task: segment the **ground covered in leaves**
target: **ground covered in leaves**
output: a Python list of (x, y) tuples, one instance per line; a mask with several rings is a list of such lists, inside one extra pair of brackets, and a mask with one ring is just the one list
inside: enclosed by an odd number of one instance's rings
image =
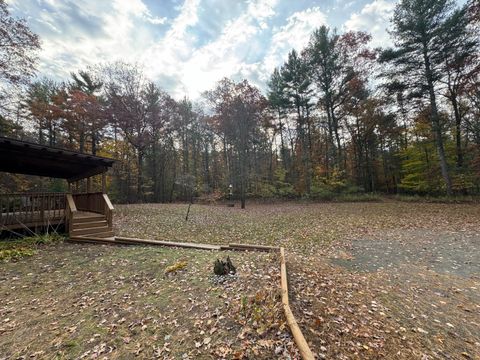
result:
[(160, 239), (222, 244), (237, 242), (286, 246), (292, 309), (307, 339), (318, 358), (352, 359), (480, 359), (480, 206), (476, 204), (439, 204), (384, 201), (376, 203), (323, 203), (247, 204), (247, 210), (222, 206), (193, 205), (188, 223), (183, 220), (187, 205), (130, 205), (117, 207), (117, 232), (123, 235)]
[[(220, 244), (236, 242), (286, 246), (291, 305), (294, 313), (317, 359), (480, 359), (480, 206), (472, 204), (434, 204), (385, 201), (376, 203), (300, 203), (248, 204), (245, 210), (218, 205), (193, 205), (187, 223), (185, 217), (187, 204), (153, 204), (117, 206), (114, 219), (117, 235), (165, 240)], [(0, 359), (143, 358), (178, 359), (198, 359), (207, 358), (248, 359), (299, 358), (284, 321), (279, 295), (279, 262), (276, 254), (233, 252), (215, 252), (152, 247), (57, 244), (39, 248), (31, 257), (3, 262), (0, 273)], [(211, 275), (214, 259), (231, 255), (239, 275), (222, 282)]]
[[(147, 358), (170, 359), (247, 358), (263, 359), (299, 357), (283, 319), (278, 290), (278, 256), (274, 254), (243, 252), (215, 252), (155, 247), (58, 244), (43, 248), (31, 257), (2, 263), (0, 274), (0, 359), (114, 359)], [(221, 278), (211, 275), (216, 257), (229, 255), (237, 268), (238, 275)]]

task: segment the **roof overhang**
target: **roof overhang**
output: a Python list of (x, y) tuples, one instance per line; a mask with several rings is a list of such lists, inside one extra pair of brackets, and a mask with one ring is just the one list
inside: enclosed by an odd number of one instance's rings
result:
[(111, 167), (115, 161), (114, 159), (96, 156), (39, 144), (2, 137), (0, 137), (0, 172), (6, 172), (22, 174), (66, 179), (71, 182), (106, 172), (110, 166)]

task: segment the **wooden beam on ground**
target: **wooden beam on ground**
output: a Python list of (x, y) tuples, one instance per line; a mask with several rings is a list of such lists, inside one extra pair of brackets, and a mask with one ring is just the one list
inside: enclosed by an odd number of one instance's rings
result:
[(234, 244), (230, 244), (227, 246), (231, 249), (247, 250), (258, 251), (278, 251), (281, 249), (278, 247), (259, 245), (243, 244), (233, 243)]
[(285, 316), (289, 327), (299, 350), (303, 360), (314, 360), (314, 357), (302, 333), (300, 328), (297, 323), (289, 305), (288, 291), (288, 287), (286, 269), (285, 255), (283, 246), (280, 248), (281, 266), (281, 282), (282, 298), (282, 302), (284, 309)]
[(78, 236), (70, 239), (70, 241), (77, 242), (130, 245), (156, 245), (173, 247), (188, 248), (206, 250), (224, 250), (279, 251), (280, 255), (281, 291), (281, 298), (287, 323), (303, 360), (314, 360), (314, 356), (310, 349), (296, 320), (291, 310), (289, 302), (287, 274), (285, 255), (285, 251), (283, 247), (276, 247), (259, 245), (241, 244), (217, 245), (189, 243), (175, 242), (134, 238), (119, 237), (109, 238), (97, 238), (90, 236)]
[(287, 279), (286, 266), (284, 248), (282, 248), (284, 247), (280, 248), (280, 254), (281, 260), (280, 264), (281, 280), (281, 291), (282, 303), (289, 306), (288, 286)]
[(90, 236), (86, 237), (80, 236), (69, 237), (68, 242), (88, 243), (97, 244), (98, 244), (124, 245), (128, 245), (126, 244), (122, 244), (118, 242), (113, 238), (98, 238)]
[(135, 238), (115, 237), (115, 241), (119, 243), (130, 244), (160, 245), (164, 246), (185, 248), (189, 248), (207, 250), (220, 250), (220, 246), (216, 245), (204, 244), (189, 243), (177, 242), (166, 241), (152, 240), (141, 239)]

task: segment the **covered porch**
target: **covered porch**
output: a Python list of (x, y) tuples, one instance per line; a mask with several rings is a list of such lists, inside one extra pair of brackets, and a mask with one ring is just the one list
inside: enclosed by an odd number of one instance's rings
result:
[[(4, 193), (0, 194), (0, 231), (17, 231), (23, 229), (41, 229), (53, 226), (63, 225), (71, 237), (90, 235), (98, 237), (113, 237), (112, 223), (113, 207), (106, 193), (106, 171), (115, 163), (113, 159), (85, 154), (68, 150), (8, 138), (0, 137), (0, 172), (5, 172), (64, 179), (68, 182), (68, 192), (44, 192)], [(93, 181), (97, 176), (102, 178), (95, 182), (100, 185), (100, 189), (94, 189)]]

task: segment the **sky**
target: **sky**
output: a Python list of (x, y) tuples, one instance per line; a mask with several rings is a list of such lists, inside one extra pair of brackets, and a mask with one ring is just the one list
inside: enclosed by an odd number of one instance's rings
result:
[(396, 2), (389, 0), (320, 0), (316, 1), (296, 0), (84, 0), (6, 0), (13, 14), (26, 19), (31, 29), (41, 37), (42, 49), (39, 55), (38, 75), (60, 80), (68, 80), (71, 72), (84, 69), (89, 65), (117, 61), (136, 62), (142, 65), (147, 76), (178, 100), (186, 96), (192, 99), (198, 98), (203, 91), (212, 89), (217, 81), (226, 76), (238, 81), (246, 79), (265, 91), (267, 82), (275, 67), (281, 66), (292, 48), (300, 50), (307, 44), (311, 32), (322, 25), (326, 25), (339, 31), (362, 30), (372, 34), (372, 46), (388, 46), (389, 36), (386, 30)]

